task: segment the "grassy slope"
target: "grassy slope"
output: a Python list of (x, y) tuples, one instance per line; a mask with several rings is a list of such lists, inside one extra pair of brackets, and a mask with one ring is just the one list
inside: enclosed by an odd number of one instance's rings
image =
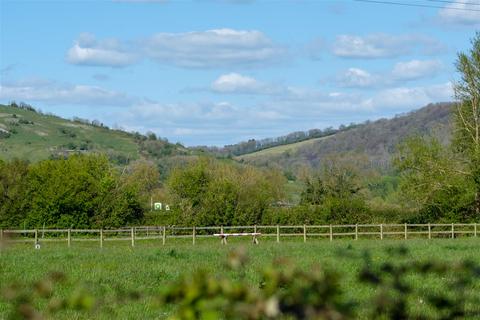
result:
[(316, 138), (303, 141), (295, 143), (284, 145), (268, 148), (255, 152), (235, 157), (236, 160), (240, 160), (243, 159), (247, 161), (252, 160), (259, 158), (282, 154), (286, 152), (294, 152), (300, 148), (306, 147), (310, 147), (314, 145), (318, 142), (329, 138), (330, 136), (325, 137)]
[[(123, 155), (131, 159), (139, 157), (139, 149), (132, 136), (124, 132), (77, 123), (54, 116), (44, 115), (30, 111), (0, 105), (0, 129), (13, 130), (18, 132), (5, 139), (0, 139), (0, 159), (9, 159), (18, 158), (36, 161), (48, 158), (51, 154), (60, 148), (68, 149), (68, 144), (74, 144), (78, 146), (89, 142), (89, 148), (92, 151), (110, 152)], [(25, 124), (19, 123), (20, 119), (33, 122), (33, 124)], [(67, 134), (61, 132), (63, 129)], [(16, 118), (12, 117), (15, 113)]]
[[(170, 281), (176, 279), (181, 275), (200, 269), (207, 270), (216, 274), (238, 279), (238, 274), (227, 270), (224, 264), (227, 252), (241, 243), (247, 247), (250, 260), (246, 270), (246, 281), (257, 286), (261, 281), (259, 270), (270, 265), (276, 258), (285, 257), (306, 269), (316, 262), (336, 270), (342, 277), (343, 292), (349, 297), (366, 299), (373, 291), (356, 281), (356, 276), (362, 264), (362, 252), (369, 249), (373, 261), (383, 261), (387, 259), (386, 249), (405, 245), (409, 250), (409, 256), (422, 261), (439, 260), (457, 261), (469, 259), (480, 263), (478, 243), (474, 238), (466, 239), (442, 239), (427, 240), (423, 239), (378, 241), (374, 240), (336, 240), (332, 242), (309, 239), (306, 243), (293, 239), (276, 244), (274, 239), (261, 239), (259, 246), (251, 246), (248, 239), (232, 239), (228, 246), (221, 246), (218, 240), (206, 239), (199, 239), (196, 246), (192, 246), (190, 240), (168, 239), (165, 248), (156, 241), (138, 242), (134, 250), (130, 247), (128, 242), (107, 242), (103, 249), (98, 248), (98, 243), (87, 243), (75, 242), (69, 250), (65, 244), (45, 243), (40, 251), (35, 251), (31, 244), (27, 245), (19, 244), (0, 252), (0, 287), (13, 282), (32, 282), (42, 278), (51, 271), (63, 271), (69, 276), (68, 281), (60, 286), (57, 294), (62, 296), (71, 293), (74, 288), (80, 286), (107, 300), (115, 298), (114, 287), (138, 291), (148, 295), (153, 295)], [(77, 319), (90, 318), (109, 319), (113, 318), (126, 319), (162, 319), (172, 312), (170, 308), (159, 309), (154, 307), (151, 299), (143, 298), (135, 303), (106, 304), (94, 315), (80, 315), (70, 312), (57, 315), (59, 319)], [(0, 319), (6, 318), (8, 306), (0, 299)], [(417, 279), (415, 285), (425, 286), (425, 282)]]

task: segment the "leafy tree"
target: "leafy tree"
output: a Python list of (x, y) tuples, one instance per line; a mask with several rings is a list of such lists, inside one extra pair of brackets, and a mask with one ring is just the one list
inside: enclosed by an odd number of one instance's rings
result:
[(156, 166), (153, 162), (144, 160), (136, 160), (124, 169), (120, 177), (120, 181), (124, 187), (128, 186), (137, 193), (145, 207), (145, 209), (149, 209), (150, 198), (154, 190), (160, 186), (160, 174)]
[(90, 227), (90, 219), (94, 217), (96, 206), (96, 195), (100, 193), (100, 185), (106, 182), (102, 179), (109, 170), (108, 160), (100, 157), (84, 157), (74, 156), (64, 160), (52, 160), (44, 161), (32, 166), (28, 176), (29, 188), (27, 195), (31, 202), (31, 208), (26, 220), (27, 224), (32, 227), (45, 226), (74, 227)]
[(0, 227), (2, 228), (14, 226), (19, 227), (25, 218), (28, 207), (28, 200), (25, 196), (26, 191), (28, 186), (26, 178), (28, 174), (28, 163), (20, 160), (15, 160), (6, 164), (0, 160)]
[(472, 42), (472, 48), (468, 54), (459, 53), (456, 66), (461, 78), (454, 86), (455, 96), (458, 101), (455, 106), (455, 123), (453, 140), (449, 147), (443, 146), (437, 139), (426, 139), (419, 137), (410, 138), (400, 146), (398, 155), (395, 164), (402, 174), (401, 189), (420, 209), (419, 221), (447, 220), (452, 221), (467, 221), (478, 217), (480, 213), (480, 33), (477, 33)]
[(319, 173), (308, 176), (305, 181), (305, 187), (301, 195), (300, 205), (312, 205), (318, 207), (314, 211), (317, 216), (313, 219), (317, 222), (344, 223), (356, 223), (365, 219), (363, 216), (367, 214), (368, 209), (366, 205), (364, 195), (362, 191), (363, 187), (356, 170), (355, 166), (339, 163), (332, 162), (324, 165)]
[(453, 221), (464, 221), (472, 219), (468, 215), (468, 206), (474, 198), (474, 186), (471, 179), (465, 179), (469, 169), (463, 166), (462, 158), (450, 148), (441, 145), (437, 139), (432, 138), (412, 137), (399, 146), (399, 155), (394, 161), (401, 174), (400, 188), (404, 198), (411, 206), (420, 208), (420, 215), (416, 218), (416, 222), (428, 222), (442, 220)]
[(456, 68), (462, 78), (454, 84), (455, 98), (459, 101), (456, 106), (455, 119), (455, 133), (453, 143), (456, 148), (465, 158), (470, 170), (469, 176), (474, 182), (476, 187), (475, 196), (475, 211), (478, 216), (480, 213), (480, 32), (477, 32), (475, 37), (472, 40), (472, 47), (468, 53), (459, 53), (456, 64)]
[(173, 205), (172, 223), (181, 224), (211, 225), (254, 224), (260, 222), (263, 214), (267, 211), (271, 204), (281, 198), (285, 179), (278, 171), (261, 170), (228, 162), (222, 162), (207, 158), (202, 158), (183, 167), (178, 167), (173, 170), (166, 183), (166, 187), (170, 196), (170, 201)]
[(53, 159), (31, 164), (18, 160), (7, 162), (0, 161), (0, 228), (37, 227), (79, 228), (102, 227), (115, 227), (144, 222), (144, 214), (149, 208), (151, 194), (157, 191), (160, 185), (159, 173), (155, 164), (147, 161), (136, 161), (125, 167), (121, 171), (111, 163), (106, 155), (95, 155), (75, 155), (59, 159)]

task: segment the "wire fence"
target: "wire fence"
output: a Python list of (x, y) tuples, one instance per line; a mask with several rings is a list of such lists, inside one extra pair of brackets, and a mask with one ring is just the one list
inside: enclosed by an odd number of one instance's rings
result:
[(98, 242), (101, 248), (105, 242), (114, 241), (129, 241), (132, 247), (143, 240), (157, 240), (163, 245), (175, 239), (191, 239), (192, 244), (196, 244), (198, 239), (211, 238), (222, 239), (221, 244), (226, 243), (226, 238), (245, 236), (253, 236), (254, 242), (259, 238), (274, 238), (277, 243), (294, 237), (303, 238), (304, 243), (311, 239), (326, 239), (330, 241), (337, 239), (351, 239), (355, 240), (362, 239), (399, 239), (422, 238), (428, 239), (439, 238), (477, 237), (478, 223), (468, 224), (372, 224), (338, 225), (271, 225), (237, 226), (182, 227), (178, 226), (142, 226), (113, 229), (40, 229), (18, 230), (0, 230), (0, 242), (13, 243), (30, 242), (39, 248), (41, 243), (56, 242), (65, 242), (69, 248), (73, 242), (88, 241)]

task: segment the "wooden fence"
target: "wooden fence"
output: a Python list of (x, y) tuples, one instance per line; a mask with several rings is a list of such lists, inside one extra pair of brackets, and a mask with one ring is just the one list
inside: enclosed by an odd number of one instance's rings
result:
[(44, 229), (22, 230), (0, 230), (0, 242), (31, 242), (37, 245), (45, 242), (64, 242), (70, 247), (74, 241), (96, 241), (102, 248), (105, 241), (129, 241), (133, 248), (138, 241), (145, 240), (156, 240), (165, 245), (168, 239), (190, 238), (194, 245), (198, 239), (207, 238), (214, 238), (217, 233), (261, 233), (261, 238), (275, 238), (276, 242), (280, 242), (282, 238), (299, 237), (305, 242), (309, 239), (326, 239), (330, 241), (341, 238), (346, 239), (397, 239), (424, 238), (428, 239), (437, 238), (454, 238), (468, 236), (477, 237), (477, 223), (470, 224), (367, 224), (345, 225), (307, 225), (285, 226), (280, 225), (268, 226), (227, 226), (195, 227), (159, 226), (147, 226), (113, 229)]

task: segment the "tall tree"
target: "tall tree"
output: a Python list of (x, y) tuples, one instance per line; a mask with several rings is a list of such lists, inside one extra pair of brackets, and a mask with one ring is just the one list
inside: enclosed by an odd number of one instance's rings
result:
[(456, 64), (456, 68), (460, 75), (460, 80), (455, 83), (454, 88), (455, 97), (458, 101), (455, 114), (455, 119), (456, 123), (453, 143), (455, 148), (464, 155), (470, 169), (470, 174), (476, 186), (475, 207), (477, 215), (480, 214), (480, 32), (477, 32), (475, 36), (472, 40), (472, 47), (468, 53), (459, 52)]
[(480, 214), (480, 32), (472, 40), (472, 48), (466, 53), (459, 53), (456, 65), (460, 78), (454, 85), (454, 91), (457, 102), (454, 111), (454, 118), (455, 122), (453, 139), (450, 147), (443, 146), (438, 140), (415, 137), (408, 140), (399, 146), (399, 154), (395, 162), (402, 176), (401, 187), (404, 195), (415, 201), (420, 210), (420, 219), (424, 222), (438, 220), (465, 221), (470, 220), (477, 220)]

